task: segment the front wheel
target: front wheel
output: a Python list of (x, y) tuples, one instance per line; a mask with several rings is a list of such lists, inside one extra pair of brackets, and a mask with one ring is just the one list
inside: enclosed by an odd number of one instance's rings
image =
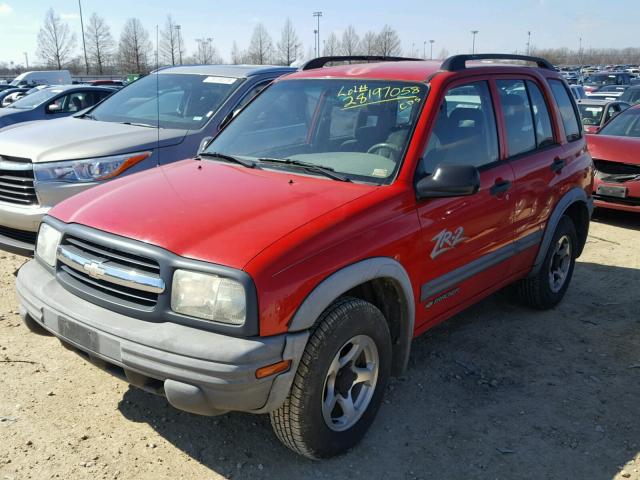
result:
[(345, 297), (335, 302), (322, 314), (304, 352), (289, 395), (281, 407), (270, 414), (273, 428), (280, 441), (295, 452), (310, 458), (327, 458), (344, 452), (359, 442), (373, 421), (381, 402), (390, 373), (391, 361), (391, 340), (387, 323), (382, 313), (374, 305), (360, 299)]
[(559, 222), (551, 242), (546, 253), (544, 261), (539, 271), (535, 276), (519, 281), (517, 285), (517, 291), (520, 298), (534, 308), (547, 309), (554, 307), (562, 300), (568, 288), (574, 269), (578, 242), (574, 224), (568, 216), (563, 216)]

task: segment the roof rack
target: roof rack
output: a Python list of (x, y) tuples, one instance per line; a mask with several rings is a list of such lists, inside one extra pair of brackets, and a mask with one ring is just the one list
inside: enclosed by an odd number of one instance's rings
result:
[(409, 61), (418, 61), (422, 59), (391, 56), (363, 55), (352, 55), (350, 56), (328, 56), (320, 57), (310, 60), (301, 66), (300, 70), (308, 70), (322, 68), (327, 64), (333, 62), (359, 61), (364, 62)]
[(555, 70), (552, 64), (545, 59), (538, 57), (522, 55), (508, 54), (465, 54), (461, 55), (455, 55), (448, 58), (442, 63), (441, 69), (447, 71), (455, 71), (464, 70), (466, 68), (466, 62), (474, 60), (513, 60), (524, 61), (534, 63), (540, 68), (551, 70)]

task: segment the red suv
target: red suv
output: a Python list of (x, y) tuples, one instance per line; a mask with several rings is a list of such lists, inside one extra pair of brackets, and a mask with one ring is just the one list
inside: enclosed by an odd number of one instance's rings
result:
[(566, 83), (545, 59), (504, 55), (462, 55), (441, 62), (393, 61), (325, 67), (328, 62), (375, 60), (371, 57), (334, 57), (312, 60), (301, 71), (279, 79), (250, 103), (197, 157), (111, 182), (75, 196), (53, 208), (40, 229), (35, 258), (20, 269), (17, 281), (22, 317), (31, 330), (47, 330), (103, 368), (140, 388), (165, 396), (175, 408), (212, 416), (231, 410), (270, 414), (277, 437), (294, 451), (315, 459), (339, 454), (358, 442), (374, 419), (390, 376), (405, 371), (413, 338), (497, 290), (513, 283), (523, 300), (537, 308), (552, 308), (563, 298), (586, 239), (592, 208), (593, 166), (582, 133), (578, 112)]

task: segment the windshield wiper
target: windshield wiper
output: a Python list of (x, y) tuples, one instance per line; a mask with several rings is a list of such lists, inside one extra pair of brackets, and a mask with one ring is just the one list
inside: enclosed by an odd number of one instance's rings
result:
[(236, 156), (226, 154), (217, 152), (201, 152), (196, 159), (200, 157), (218, 158), (230, 162), (237, 163), (244, 166), (248, 168), (259, 168), (257, 163), (255, 162), (243, 159)]
[(122, 124), (128, 125), (145, 127), (154, 128), (159, 128), (155, 125), (148, 124), (144, 123), (132, 122), (124, 121), (126, 122), (119, 122)]
[(95, 116), (93, 114), (89, 113), (86, 113), (81, 115), (77, 118), (87, 118), (91, 120), (96, 120)]
[(258, 162), (277, 163), (298, 166), (308, 171), (321, 174), (332, 179), (344, 182), (351, 182), (351, 180), (345, 176), (337, 172), (331, 167), (319, 165), (299, 160), (295, 160), (288, 158), (259, 158)]

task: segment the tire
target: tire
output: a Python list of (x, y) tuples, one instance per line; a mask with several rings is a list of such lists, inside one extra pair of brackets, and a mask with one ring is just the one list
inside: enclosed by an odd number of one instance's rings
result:
[[(343, 296), (326, 309), (318, 320), (305, 349), (290, 392), (281, 407), (270, 413), (271, 423), (276, 435), (283, 444), (295, 452), (312, 459), (328, 458), (345, 452), (359, 442), (373, 422), (380, 405), (390, 375), (392, 350), (390, 333), (384, 316), (374, 305), (360, 299)], [(369, 367), (366, 371), (371, 380), (360, 383), (355, 381), (345, 397), (339, 393), (345, 392), (353, 378), (353, 368), (363, 367), (365, 361)], [(366, 402), (360, 404), (361, 408), (353, 410), (359, 414), (349, 415), (341, 408), (346, 397), (355, 399), (352, 405), (368, 398)], [(353, 352), (358, 351), (358, 346), (363, 348), (360, 354), (354, 354), (355, 362), (348, 361), (336, 374), (330, 373)], [(375, 358), (374, 349), (378, 356), (377, 373), (369, 359)], [(324, 394), (333, 390), (334, 403)], [(325, 405), (336, 405), (331, 409)]]
[[(547, 251), (542, 265), (539, 271), (535, 276), (521, 280), (516, 285), (516, 291), (519, 298), (530, 306), (541, 310), (553, 308), (562, 300), (569, 286), (573, 273), (578, 245), (576, 230), (572, 220), (565, 214), (560, 220)], [(551, 271), (556, 272), (565, 268), (558, 263), (558, 248), (561, 242), (567, 242), (569, 251), (566, 259), (566, 270), (560, 285), (552, 280)]]
[(42, 326), (28, 314), (24, 315), (21, 315), (22, 320), (24, 325), (32, 332), (39, 335), (44, 336), (52, 336), (52, 334)]

